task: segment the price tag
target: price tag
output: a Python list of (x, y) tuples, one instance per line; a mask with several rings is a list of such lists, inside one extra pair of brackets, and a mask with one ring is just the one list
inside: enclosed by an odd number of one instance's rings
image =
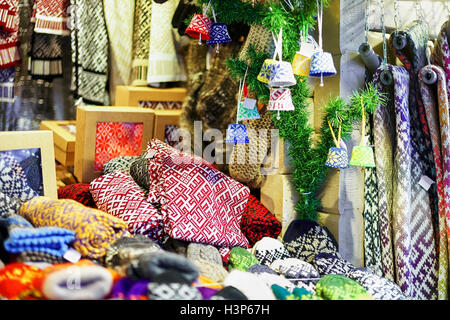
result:
[(302, 42), (301, 45), (299, 52), (299, 54), (300, 54), (308, 58), (311, 58), (315, 51), (315, 48), (313, 44), (312, 43)]
[(422, 176), (419, 182), (419, 184), (423, 187), (421, 188), (425, 189), (427, 192), (431, 186), (434, 182), (434, 181), (427, 176), (423, 175), (425, 176)]
[(74, 263), (78, 262), (81, 258), (81, 253), (80, 253), (76, 250), (72, 248), (69, 248), (65, 253), (63, 257), (70, 262)]
[(254, 109), (256, 105), (257, 100), (249, 98), (245, 98), (243, 102), (243, 107), (247, 109)]

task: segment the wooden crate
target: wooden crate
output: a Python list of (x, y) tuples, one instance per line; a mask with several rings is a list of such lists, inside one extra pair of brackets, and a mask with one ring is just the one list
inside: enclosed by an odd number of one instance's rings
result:
[(49, 130), (53, 132), (54, 146), (55, 159), (61, 164), (65, 167), (70, 167), (74, 165), (75, 143), (76, 137), (76, 133), (71, 132), (69, 128), (76, 128), (76, 120), (70, 121), (42, 121), (40, 127), (41, 130)]
[(142, 106), (142, 103), (150, 103), (149, 108), (158, 109), (165, 108), (162, 106), (157, 106), (166, 103), (172, 104), (176, 103), (177, 107), (171, 106), (171, 108), (181, 109), (181, 104), (184, 100), (187, 94), (187, 90), (184, 88), (171, 88), (165, 89), (145, 87), (125, 86), (116, 86), (116, 93), (114, 105), (117, 106)]

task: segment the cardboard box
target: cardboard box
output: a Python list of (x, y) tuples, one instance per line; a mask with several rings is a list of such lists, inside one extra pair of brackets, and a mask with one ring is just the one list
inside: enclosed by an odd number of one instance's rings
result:
[(75, 145), (76, 135), (74, 132), (76, 128), (76, 121), (75, 120), (71, 121), (42, 121), (40, 127), (41, 130), (49, 130), (53, 132), (54, 145), (55, 159), (61, 164), (66, 167), (70, 167), (74, 165), (74, 161)]
[[(79, 182), (88, 183), (101, 175), (101, 170), (96, 170), (96, 155), (97, 129), (98, 123), (125, 123), (133, 125), (142, 124), (142, 133), (141, 146), (137, 151), (138, 155), (146, 150), (148, 141), (152, 139), (154, 131), (154, 125), (155, 117), (154, 110), (137, 107), (127, 107), (81, 106), (77, 108), (77, 116), (76, 121), (77, 127), (76, 136), (75, 153), (74, 174)], [(110, 138), (117, 138), (115, 136)]]
[(154, 132), (153, 137), (158, 139), (164, 142), (166, 138), (166, 126), (175, 126), (180, 127), (180, 117), (183, 110), (155, 110), (155, 119)]
[(187, 88), (169, 88), (165, 89), (146, 87), (122, 86), (116, 86), (115, 106), (134, 106), (147, 107), (153, 109), (181, 109), (181, 105), (187, 94)]
[(46, 130), (37, 131), (0, 132), (0, 151), (12, 151), (26, 149), (33, 149), (37, 148), (40, 149), (41, 161), (43, 195), (57, 200), (56, 170), (55, 166), (54, 143), (52, 131)]

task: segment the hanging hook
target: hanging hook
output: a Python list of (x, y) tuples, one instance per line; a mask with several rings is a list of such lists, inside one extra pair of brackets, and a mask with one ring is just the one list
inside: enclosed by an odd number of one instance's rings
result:
[(369, 43), (362, 43), (358, 49), (360, 56), (364, 63), (366, 67), (372, 74), (377, 70), (381, 63), (380, 60), (373, 50)]
[(394, 36), (393, 42), (393, 46), (398, 50), (400, 50), (406, 47), (407, 43), (407, 40), (405, 35), (403, 34), (398, 34)]
[(422, 79), (426, 84), (431, 85), (437, 82), (437, 75), (435, 71), (433, 69), (432, 71), (430, 59), (431, 51), (429, 47), (427, 47), (426, 52), (426, 56), (428, 64), (429, 65), (421, 69), (422, 77)]
[(380, 77), (381, 81), (385, 86), (389, 86), (393, 84), (393, 79), (392, 74), (391, 74), (387, 68), (380, 73)]

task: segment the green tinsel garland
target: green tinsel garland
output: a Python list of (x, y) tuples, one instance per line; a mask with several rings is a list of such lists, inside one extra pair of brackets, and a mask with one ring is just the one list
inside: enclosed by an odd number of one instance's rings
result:
[[(275, 126), (279, 131), (280, 137), (289, 143), (288, 154), (293, 160), (293, 183), (301, 198), (296, 206), (298, 218), (302, 219), (317, 220), (317, 213), (321, 206), (320, 201), (317, 197), (317, 192), (326, 178), (329, 168), (325, 166), (329, 148), (333, 146), (333, 140), (328, 124), (328, 120), (337, 130), (340, 119), (342, 123), (342, 139), (348, 138), (352, 131), (354, 122), (361, 120), (361, 107), (360, 100), (362, 96), (367, 114), (372, 114), (376, 106), (383, 103), (383, 98), (371, 85), (359, 92), (355, 92), (349, 105), (339, 98), (331, 99), (325, 109), (325, 116), (319, 134), (319, 139), (313, 144), (313, 136), (314, 130), (308, 124), (307, 98), (311, 95), (307, 86), (307, 78), (297, 76), (297, 85), (290, 87), (295, 110), (290, 112), (282, 112), (279, 121), (274, 111), (273, 120)], [(291, 0), (296, 9), (292, 11), (282, 2), (268, 1), (261, 5), (257, 0), (254, 8), (251, 1), (231, 0), (211, 0), (219, 22), (229, 24), (241, 22), (250, 25), (256, 23), (260, 23), (276, 34), (283, 27), (283, 61), (292, 61), (299, 48), (300, 32), (306, 26), (311, 29), (315, 23), (314, 17), (317, 13), (316, 1), (304, 0)], [(248, 67), (247, 84), (250, 90), (255, 93), (260, 101), (264, 103), (268, 102), (270, 92), (266, 85), (256, 80), (265, 59), (270, 58), (266, 53), (256, 52), (254, 48), (249, 47), (249, 56), (254, 63)], [(231, 75), (236, 79), (242, 79), (247, 68), (246, 64), (237, 58), (231, 58), (226, 62)], [(210, 0), (198, 0), (199, 5), (206, 4)], [(323, 4), (326, 8), (330, 0), (323, 0)]]

